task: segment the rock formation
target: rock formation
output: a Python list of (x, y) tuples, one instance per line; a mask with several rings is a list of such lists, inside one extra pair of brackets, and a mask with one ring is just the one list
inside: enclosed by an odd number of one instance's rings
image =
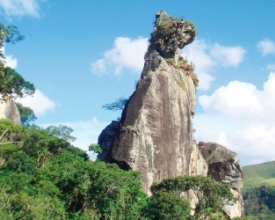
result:
[[(117, 163), (121, 168), (137, 170), (141, 172), (143, 179), (143, 189), (150, 195), (150, 186), (155, 182), (160, 182), (164, 179), (172, 177), (187, 175), (202, 175), (206, 176), (209, 174), (218, 181), (232, 184), (233, 190), (237, 189), (238, 180), (242, 178), (242, 174), (239, 166), (236, 160), (236, 154), (228, 150), (226, 154), (220, 154), (220, 160), (215, 160), (215, 154), (226, 148), (219, 148), (212, 149), (214, 154), (202, 153), (193, 138), (193, 125), (192, 120), (195, 113), (196, 103), (196, 98), (195, 94), (198, 83), (197, 75), (195, 74), (193, 65), (188, 63), (180, 54), (182, 48), (193, 41), (197, 35), (197, 31), (194, 25), (190, 22), (182, 19), (172, 18), (163, 11), (156, 14), (155, 26), (151, 36), (149, 48), (145, 56), (145, 62), (141, 77), (137, 84), (137, 88), (128, 101), (122, 113), (121, 121), (117, 123), (112, 122), (101, 134), (99, 138), (99, 142), (103, 149), (103, 153), (98, 156), (98, 159)], [(191, 209), (195, 207), (197, 200), (191, 192), (187, 196), (191, 204)], [(224, 174), (220, 174), (221, 170), (229, 167), (230, 165), (232, 169)], [(211, 173), (212, 168), (215, 169), (215, 175)]]
[(112, 145), (109, 157), (109, 161), (117, 162), (123, 168), (130, 168), (136, 170), (140, 170), (144, 178), (143, 185), (144, 190), (149, 193), (149, 189), (153, 182), (159, 182), (166, 178), (189, 174), (189, 167), (191, 152), (191, 146), (193, 145), (192, 132), (192, 120), (195, 110), (195, 98), (196, 82), (192, 78), (196, 79), (192, 66), (187, 63), (184, 59), (178, 56), (181, 48), (192, 41), (196, 34), (195, 27), (189, 22), (179, 19), (172, 18), (163, 11), (157, 14), (156, 25), (155, 29), (152, 34), (151, 43), (145, 56), (145, 63), (143, 71), (136, 90), (129, 100), (122, 114), (122, 118)]
[(98, 143), (101, 147), (102, 149), (102, 153), (97, 156), (97, 159), (102, 161), (106, 161), (108, 156), (109, 151), (114, 137), (119, 124), (119, 122), (117, 121), (112, 121), (100, 134), (98, 138)]
[(245, 215), (244, 214), (244, 206), (242, 197), (241, 193), (241, 189), (243, 186), (243, 174), (239, 163), (237, 158), (237, 154), (221, 145), (212, 142), (206, 143), (200, 142), (199, 147), (203, 156), (207, 162), (209, 167), (208, 170), (208, 176), (209, 176), (219, 182), (231, 185), (231, 191), (237, 201), (232, 205), (225, 205), (224, 210), (231, 218)]
[(21, 125), (21, 121), (20, 114), (16, 105), (15, 101), (12, 99), (5, 100), (5, 101), (0, 99), (0, 119), (7, 119), (11, 120), (14, 124), (18, 124)]

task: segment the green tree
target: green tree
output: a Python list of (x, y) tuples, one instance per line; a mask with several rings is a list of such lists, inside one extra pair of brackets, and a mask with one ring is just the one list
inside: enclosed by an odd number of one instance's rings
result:
[(90, 150), (88, 151), (93, 151), (93, 152), (98, 154), (102, 153), (102, 149), (100, 145), (98, 144), (93, 144), (89, 145), (88, 149)]
[[(16, 26), (12, 25), (10, 25), (6, 27), (0, 22), (0, 48), (2, 48), (4, 47), (4, 43), (10, 43), (15, 44), (15, 43), (24, 39), (24, 36), (21, 35)], [(1, 49), (0, 52), (0, 58), (5, 58), (3, 53)]]
[(0, 93), (2, 96), (2, 100), (6, 100), (7, 98), (11, 96), (16, 96), (13, 98), (19, 97), (21, 98), (26, 96), (27, 95), (33, 95), (35, 91), (35, 88), (33, 84), (29, 82), (24, 80), (24, 78), (13, 69), (9, 67), (5, 67), (3, 68), (2, 69), (2, 74), (0, 74)]
[(267, 185), (263, 184), (253, 188), (247, 189), (243, 194), (244, 203), (246, 216), (248, 216), (252, 217), (256, 220), (269, 219), (275, 219), (275, 186)]
[(144, 212), (144, 216), (149, 220), (171, 219), (172, 220), (184, 220), (189, 219), (190, 211), (190, 206), (189, 202), (185, 200), (185, 199), (173, 194), (165, 192), (159, 192), (147, 199), (147, 206)]
[(37, 118), (34, 113), (32, 109), (28, 107), (23, 106), (22, 104), (17, 102), (16, 105), (19, 111), (21, 119), (21, 123), (26, 126), (29, 126), (31, 122), (35, 121)]
[[(24, 80), (24, 78), (13, 69), (9, 67), (5, 67), (4, 65), (4, 61), (1, 59), (5, 59), (5, 57), (2, 50), (0, 50), (0, 63), (0, 95), (2, 95), (1, 100), (5, 101), (10, 97), (14, 95), (17, 97), (23, 97), (26, 95), (31, 95), (35, 92), (35, 88), (34, 85), (29, 82)], [(1, 23), (0, 24), (0, 48), (3, 48), (5, 43), (10, 43), (15, 44), (15, 43), (24, 39), (25, 38), (21, 35), (16, 26), (12, 25), (10, 25), (6, 27)]]
[(106, 104), (102, 106), (105, 110), (119, 111), (124, 109), (125, 106), (129, 99), (127, 98), (121, 97), (115, 101), (111, 103)]
[(14, 125), (9, 120), (0, 120), (0, 133), (2, 137), (0, 141), (0, 208), (0, 215), (1, 219), (37, 219), (48, 220), (52, 219), (105, 220), (138, 220), (142, 219), (142, 211), (146, 205), (146, 195), (141, 188), (141, 178), (139, 172), (133, 171), (124, 171), (114, 164), (109, 164), (101, 162), (93, 162), (87, 159), (87, 154), (83, 151), (74, 147), (61, 135), (62, 139), (58, 138), (48, 131), (33, 125), (28, 127), (24, 126)]
[(74, 130), (71, 128), (65, 125), (59, 125), (57, 126), (50, 126), (45, 129), (49, 134), (54, 136), (58, 138), (69, 142), (72, 141), (72, 142), (76, 140), (76, 138), (72, 136), (71, 135), (71, 134)]
[(210, 178), (202, 176), (182, 176), (163, 180), (161, 183), (152, 185), (151, 188), (152, 193), (155, 194), (161, 192), (166, 192), (174, 194), (179, 196), (182, 192), (186, 192), (190, 190), (193, 190), (197, 197), (199, 202), (196, 206), (195, 214), (195, 218), (201, 218), (205, 219), (213, 213), (223, 212), (222, 209), (223, 205), (228, 202), (233, 201), (234, 197), (230, 191), (230, 185), (220, 183)]

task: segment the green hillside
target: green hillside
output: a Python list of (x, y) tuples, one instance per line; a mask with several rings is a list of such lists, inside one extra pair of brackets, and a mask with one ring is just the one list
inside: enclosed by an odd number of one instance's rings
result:
[(254, 165), (245, 166), (241, 169), (243, 169), (244, 177), (244, 186), (243, 191), (245, 191), (249, 188), (265, 183), (269, 185), (275, 185), (275, 161), (270, 161), (272, 162), (268, 162), (260, 164)]

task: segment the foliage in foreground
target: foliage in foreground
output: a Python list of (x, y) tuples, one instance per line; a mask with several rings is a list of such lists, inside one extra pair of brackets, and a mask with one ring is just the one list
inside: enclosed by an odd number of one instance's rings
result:
[[(92, 219), (97, 220), (143, 220), (166, 219), (203, 219), (206, 215), (213, 219), (224, 215), (218, 212), (222, 203), (218, 204), (224, 199), (231, 199), (228, 187), (205, 177), (195, 176), (191, 177), (187, 176), (168, 179), (152, 186), (152, 196), (148, 198), (141, 188), (141, 178), (139, 172), (121, 170), (117, 165), (100, 162), (93, 162), (89, 160), (86, 153), (74, 147), (68, 142), (74, 139), (70, 134), (72, 130), (66, 126), (50, 127), (46, 129), (41, 129), (35, 126), (25, 126), (13, 125), (9, 120), (0, 120), (0, 219), (61, 219), (84, 220)], [(195, 217), (189, 217), (190, 205), (185, 199), (179, 196), (180, 192), (184, 192), (190, 189), (197, 190), (200, 201)]]
[(196, 207), (194, 218), (201, 218), (205, 219), (207, 217), (211, 217), (213, 213), (223, 213), (222, 208), (224, 204), (234, 200), (233, 196), (230, 190), (230, 185), (220, 183), (210, 178), (205, 177), (201, 176), (181, 176), (177, 177), (163, 180), (161, 183), (152, 185), (151, 190), (154, 194), (161, 192), (166, 192), (171, 193), (178, 196), (184, 192), (191, 190), (195, 193), (199, 201)]
[(30, 127), (17, 126), (6, 120), (0, 120), (0, 136), (2, 136), (0, 144), (0, 158), (1, 162), (0, 169), (0, 219), (99, 219), (140, 219), (141, 208), (145, 203), (145, 195), (141, 190), (140, 176), (138, 172), (121, 170), (116, 165), (89, 161), (86, 153), (70, 145), (66, 140), (55, 137), (53, 133), (53, 129), (47, 130), (43, 130), (34, 126)]

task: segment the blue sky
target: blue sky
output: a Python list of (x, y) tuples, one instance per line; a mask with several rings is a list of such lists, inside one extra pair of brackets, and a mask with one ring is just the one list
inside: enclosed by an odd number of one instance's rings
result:
[(106, 125), (119, 116), (120, 112), (104, 111), (102, 105), (113, 101), (122, 96), (129, 97), (134, 90), (135, 81), (139, 79), (143, 64), (143, 58), (153, 26), (155, 13), (163, 9), (170, 15), (192, 21), (197, 27), (199, 34), (194, 42), (183, 49), (182, 55), (195, 64), (195, 70), (199, 77), (200, 86), (197, 92), (197, 110), (194, 120), (196, 141), (212, 141), (217, 142), (237, 152), (242, 165), (264, 162), (275, 159), (275, 33), (274, 29), (275, 9), (275, 0), (228, 1), (208, 0), (161, 0), (157, 1), (139, 0), (68, 0), (0, 0), (0, 16), (2, 24), (15, 24), (26, 38), (15, 45), (6, 45), (7, 64), (15, 68), (26, 80), (35, 84), (37, 91), (34, 97), (17, 100), (33, 108), (38, 117), (36, 124), (43, 126), (54, 124), (67, 124), (75, 130), (74, 134), (77, 138), (74, 145), (86, 150), (89, 144), (96, 142), (98, 134)]

